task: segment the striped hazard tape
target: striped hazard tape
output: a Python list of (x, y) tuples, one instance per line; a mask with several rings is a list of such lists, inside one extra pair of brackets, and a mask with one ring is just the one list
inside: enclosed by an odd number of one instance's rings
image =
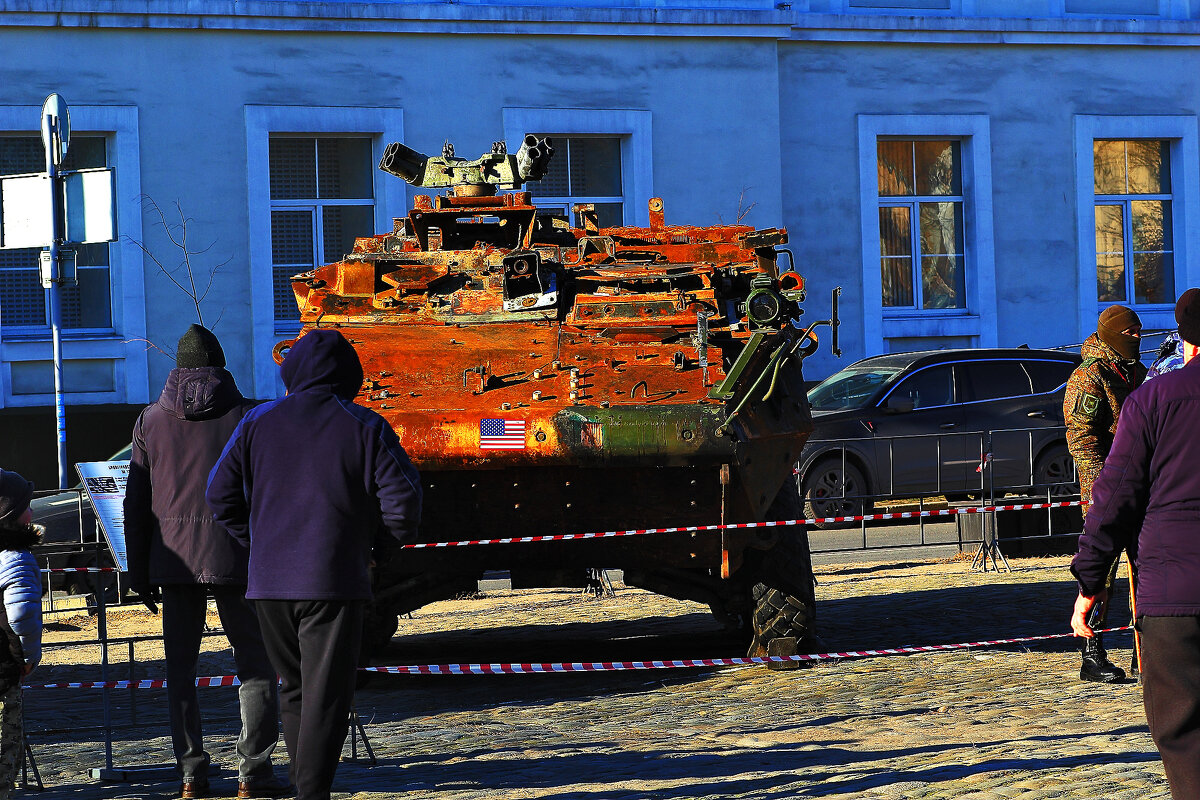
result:
[[(1073, 633), (1044, 635), (959, 643), (782, 656), (606, 662), (490, 663), (471, 663), (364, 667), (359, 671), (407, 675), (479, 675), (596, 672), (711, 667), (747, 666), (786, 662), (810, 662), (840, 659), (857, 659), (960, 650), (989, 646), (1020, 644), (1074, 637)], [(104, 688), (113, 689), (138, 688), (164, 688), (167, 682), (161, 678), (135, 681), (80, 682), (25, 685), (26, 689)], [(241, 685), (235, 676), (198, 677), (196, 685), (201, 687)], [(1132, 631), (1132, 625), (1097, 630), (1096, 634)]]
[(810, 525), (817, 523), (837, 523), (925, 518), (1017, 510), (1051, 509), (1080, 506), (1080, 501), (1063, 501), (1059, 502), (979, 506), (949, 509), (937, 509), (864, 515), (799, 519), (792, 520), (717, 524), (697, 526), (651, 528), (572, 534), (560, 534), (405, 544), (403, 549), (418, 549), (575, 540), (686, 532), (699, 532), (784, 526)]

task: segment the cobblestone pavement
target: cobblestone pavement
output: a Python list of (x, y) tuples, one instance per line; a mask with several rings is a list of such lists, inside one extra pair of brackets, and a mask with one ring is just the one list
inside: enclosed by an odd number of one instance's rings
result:
[[(1138, 684), (1098, 685), (1077, 681), (1078, 657), (1070, 640), (1058, 639), (1026, 648), (996, 648), (835, 662), (786, 672), (754, 668), (571, 675), (377, 677), (357, 694), (356, 703), (378, 763), (343, 762), (335, 786), (335, 798), (371, 798), (611, 800), (650, 798), (947, 798), (985, 800), (1020, 797), (1169, 798), (1160, 762), (1146, 729)], [(702, 607), (623, 588), (614, 597), (595, 599), (570, 591), (497, 591), (483, 597), (433, 605), (404, 620), (384, 663), (682, 658), (741, 655)], [(1013, 559), (1013, 573), (970, 573), (966, 562), (818, 567), (819, 629), (825, 649), (840, 650), (1064, 633), (1075, 591), (1064, 558)], [(27, 725), (48, 798), (172, 797), (175, 783), (100, 784), (87, 777), (88, 769), (105, 766), (103, 736), (83, 729), (101, 721), (101, 692), (93, 690), (30, 690), (26, 700)], [(119, 767), (170, 763), (161, 689), (137, 693), (138, 727), (130, 726), (129, 692), (112, 692), (113, 763)], [(232, 688), (201, 689), (210, 751), (223, 770), (214, 781), (218, 796), (233, 796), (236, 705)], [(98, 668), (79, 651), (53, 651), (35, 681), (97, 679)], [(211, 638), (200, 674), (224, 674), (233, 662), (221, 638)], [(150, 629), (156, 621), (142, 612), (112, 613), (110, 634)], [(47, 639), (94, 637), (94, 620), (76, 617), (54, 626)], [(139, 677), (162, 676), (161, 650), (139, 645)], [(1131, 641), (1126, 633), (1107, 639), (1114, 660), (1128, 666)], [(1117, 606), (1109, 624), (1125, 624), (1129, 611)], [(111, 677), (126, 677), (124, 664)]]

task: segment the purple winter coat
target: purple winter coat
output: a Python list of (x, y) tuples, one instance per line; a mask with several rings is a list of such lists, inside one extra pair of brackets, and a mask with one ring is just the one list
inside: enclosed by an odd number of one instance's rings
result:
[(157, 402), (145, 408), (135, 423), (130, 471), (124, 509), (130, 585), (193, 584), (246, 585), (248, 548), (232, 539), (216, 521), (204, 498), (207, 476), (235, 428), (254, 403), (242, 396), (231, 374), (220, 367), (173, 368)]
[(280, 371), (289, 395), (253, 408), (239, 425), (209, 477), (207, 499), (217, 518), (235, 538), (251, 546), (247, 598), (275, 600), (354, 600), (371, 598), (368, 566), (376, 537), (383, 531), (403, 542), (415, 540), (421, 515), (422, 491), (418, 474), (389, 424), (375, 412), (352, 402), (362, 385), (363, 371), (354, 348), (335, 330), (317, 329), (301, 337), (287, 354)]
[(1072, 568), (1084, 596), (1092, 596), (1103, 587), (1108, 566), (1126, 548), (1137, 570), (1136, 600), (1139, 616), (1200, 616), (1200, 358), (1181, 368), (1154, 378), (1134, 391), (1123, 406), (1114, 444), (1094, 485), (1091, 505)]

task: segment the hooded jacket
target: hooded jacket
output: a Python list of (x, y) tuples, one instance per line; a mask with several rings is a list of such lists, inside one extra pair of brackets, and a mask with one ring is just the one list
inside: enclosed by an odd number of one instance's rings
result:
[(176, 368), (170, 372), (159, 400), (144, 409), (134, 425), (130, 471), (124, 504), (125, 530), (131, 586), (204, 583), (208, 584), (246, 585), (248, 549), (230, 538), (215, 519), (204, 498), (207, 475), (243, 416), (255, 404), (241, 395), (231, 374), (220, 367)]
[(1108, 567), (1125, 548), (1136, 568), (1136, 603), (1139, 616), (1200, 616), (1200, 536), (1196, 536), (1200, 513), (1200, 424), (1200, 359), (1195, 359), (1181, 368), (1155, 378), (1129, 396), (1121, 413), (1121, 421), (1111, 450), (1093, 489), (1093, 501), (1072, 567), (1083, 594), (1090, 597), (1104, 587)]
[(29, 549), (37, 542), (38, 534), (31, 526), (0, 525), (0, 591), (3, 595), (0, 612), (0, 693), (6, 692), (20, 682), (22, 668), (25, 662), (36, 668), (41, 658), (41, 638), (42, 628), (40, 575), (38, 565)]
[(213, 512), (234, 538), (250, 546), (248, 598), (282, 600), (354, 600), (371, 598), (368, 566), (376, 537), (382, 530), (402, 542), (415, 540), (421, 513), (422, 494), (419, 477), (391, 426), (378, 414), (352, 402), (362, 385), (363, 373), (356, 352), (339, 332), (318, 328), (299, 339), (284, 360), (280, 374), (289, 393), (284, 398), (258, 406), (245, 416), (210, 474), (207, 498)]
[(1068, 447), (1077, 467), (1084, 502), (1090, 502), (1092, 485), (1112, 445), (1122, 404), (1132, 391), (1143, 383), (1147, 370), (1141, 362), (1124, 360), (1094, 332), (1081, 346), (1082, 364), (1073, 371), (1066, 385), (1063, 407)]

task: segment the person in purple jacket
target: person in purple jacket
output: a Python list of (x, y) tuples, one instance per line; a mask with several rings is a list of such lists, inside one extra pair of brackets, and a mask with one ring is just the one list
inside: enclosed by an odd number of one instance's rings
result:
[(353, 402), (363, 383), (363, 369), (354, 348), (336, 329), (315, 329), (298, 339), (280, 366), (287, 396), (254, 408), (245, 415), (210, 474), (207, 495), (209, 506), (232, 536), (250, 546), (248, 598), (254, 599), (270, 657), (281, 679), (281, 718), (299, 800), (328, 800), (347, 730), (361, 638), (364, 607), (371, 596), (368, 569), (376, 536), (385, 533), (404, 543), (415, 539), (421, 515), (422, 492), (418, 474), (389, 424), (380, 415)]
[(1174, 800), (1200, 798), (1200, 468), (1200, 288), (1190, 288), (1178, 300), (1175, 311), (1183, 346), (1184, 367), (1155, 377), (1131, 394), (1124, 405), (1114, 443), (1094, 486), (1092, 500), (1072, 568), (1080, 589), (1070, 624), (1077, 637), (1095, 637), (1088, 620), (1094, 606), (1107, 600), (1103, 582), (1110, 564), (1125, 549), (1136, 566), (1137, 627), (1141, 640), (1144, 707), (1150, 731), (1161, 755)]
[(279, 738), (277, 682), (253, 607), (246, 600), (248, 549), (225, 534), (205, 502), (206, 478), (236, 426), (254, 403), (243, 396), (226, 367), (225, 355), (217, 337), (204, 326), (192, 324), (178, 341), (175, 368), (170, 371), (159, 399), (141, 412), (133, 427), (131, 464), (124, 502), (124, 526), (131, 588), (147, 600), (155, 587), (161, 587), (163, 635), (167, 677), (167, 699), (173, 749), (181, 779), (180, 798), (208, 797), (210, 754), (205, 752), (195, 679), (210, 595), (214, 600), (224, 630), (232, 646), (240, 685), (238, 695), (243, 727), (237, 742), (239, 798), (277, 797), (291, 789), (275, 777), (271, 760)]

